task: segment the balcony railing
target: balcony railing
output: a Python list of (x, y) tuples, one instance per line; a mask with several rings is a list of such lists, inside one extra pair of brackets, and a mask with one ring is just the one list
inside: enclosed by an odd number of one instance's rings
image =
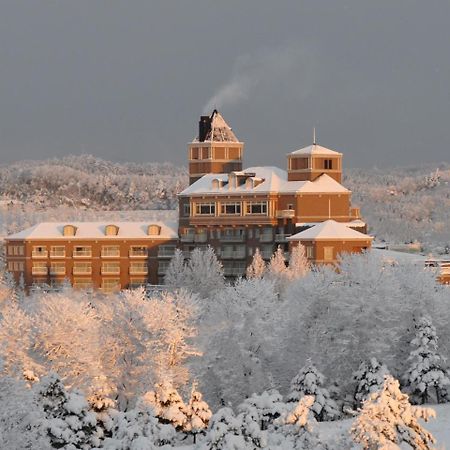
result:
[(146, 266), (143, 266), (139, 267), (130, 267), (129, 272), (130, 275), (147, 275), (148, 273), (148, 267)]
[(73, 270), (73, 275), (91, 275), (92, 273), (92, 267), (74, 267)]
[(229, 251), (221, 252), (220, 256), (222, 260), (223, 259), (243, 259), (246, 257), (246, 253), (245, 250), (243, 251)]
[(158, 268), (158, 274), (161, 275), (165, 275), (167, 271), (168, 267), (167, 266), (163, 266), (159, 265)]
[(32, 267), (32, 275), (47, 275), (48, 273), (48, 268), (46, 267)]
[(76, 250), (74, 249), (73, 253), (73, 257), (75, 258), (88, 257), (92, 257), (92, 251), (90, 250)]
[(138, 258), (144, 258), (148, 257), (148, 250), (147, 248), (143, 249), (145, 248), (141, 249), (134, 249), (136, 250), (131, 249), (129, 252), (129, 256), (131, 257)]
[(47, 258), (48, 254), (48, 252), (46, 251), (37, 251), (33, 250), (32, 253), (32, 258)]
[(288, 243), (287, 238), (292, 235), (288, 234), (276, 234), (275, 237), (275, 242), (278, 243)]
[(66, 255), (65, 250), (60, 250), (56, 251), (54, 250), (50, 252), (50, 258), (64, 258)]
[(291, 209), (286, 209), (288, 210), (277, 210), (276, 213), (276, 217), (279, 218), (283, 218), (290, 219), (295, 217), (295, 210)]
[(227, 276), (240, 276), (245, 274), (246, 268), (231, 267), (225, 267), (224, 270), (224, 275)]
[(175, 248), (171, 249), (166, 249), (160, 248), (158, 251), (158, 257), (162, 257), (163, 258), (168, 257), (170, 258), (174, 256), (175, 252)]
[(245, 240), (245, 236), (240, 234), (238, 235), (221, 235), (220, 237), (220, 241), (225, 242), (242, 242)]
[(120, 267), (102, 267), (101, 270), (101, 274), (104, 275), (119, 275), (120, 273)]
[(208, 237), (206, 233), (202, 233), (200, 234), (196, 234), (194, 237), (194, 242), (203, 243), (207, 242)]
[(101, 257), (105, 258), (106, 257), (120, 257), (120, 249), (110, 249), (106, 250), (102, 250), (101, 253)]
[(181, 242), (194, 242), (194, 234), (182, 234), (180, 240), (181, 238)]
[(273, 234), (261, 234), (259, 238), (259, 241), (262, 242), (273, 242)]
[(66, 273), (66, 271), (65, 267), (57, 268), (51, 267), (50, 270), (50, 275), (65, 275)]

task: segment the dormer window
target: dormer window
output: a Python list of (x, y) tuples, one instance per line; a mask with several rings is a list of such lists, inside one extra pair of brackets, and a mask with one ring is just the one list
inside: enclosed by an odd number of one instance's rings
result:
[(65, 225), (63, 228), (63, 236), (75, 236), (77, 229), (77, 227), (73, 225)]
[(218, 179), (213, 179), (212, 182), (212, 188), (216, 190), (220, 189), (222, 186), (222, 180)]
[(119, 227), (115, 225), (106, 225), (105, 230), (105, 235), (108, 236), (117, 236), (119, 231)]
[(149, 235), (160, 235), (161, 229), (160, 225), (152, 224), (148, 226), (147, 233)]

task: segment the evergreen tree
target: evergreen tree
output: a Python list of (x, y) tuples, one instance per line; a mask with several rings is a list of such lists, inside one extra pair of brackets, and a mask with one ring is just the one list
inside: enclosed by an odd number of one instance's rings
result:
[(448, 393), (447, 389), (450, 384), (449, 373), (445, 363), (445, 358), (438, 353), (438, 336), (430, 318), (425, 316), (419, 319), (416, 324), (416, 333), (414, 339), (410, 342), (414, 348), (411, 352), (409, 357), (411, 364), (407, 373), (407, 384), (411, 390), (411, 397), (414, 402), (423, 404), (429, 402), (433, 389), (435, 393), (435, 401), (438, 403), (448, 401)]
[(291, 383), (290, 392), (287, 398), (287, 402), (298, 402), (303, 396), (307, 395), (314, 396), (314, 402), (311, 409), (316, 419), (319, 421), (336, 420), (339, 416), (339, 411), (336, 403), (331, 397), (329, 392), (323, 385), (325, 378), (323, 374), (319, 372), (313, 364), (309, 363), (301, 369), (299, 373), (292, 379)]
[(305, 246), (300, 243), (292, 248), (289, 262), (288, 273), (288, 277), (293, 280), (304, 277), (309, 270), (309, 264), (308, 260), (306, 256), (306, 251)]
[(420, 425), (418, 418), (427, 421), (435, 416), (434, 409), (411, 406), (407, 395), (400, 391), (398, 381), (391, 376), (387, 376), (380, 392), (371, 393), (364, 403), (360, 414), (352, 425), (351, 434), (355, 442), (362, 444), (365, 449), (390, 449), (399, 448), (400, 444), (405, 443), (417, 450), (430, 450), (432, 445), (435, 441), (434, 437)]
[(389, 371), (385, 365), (381, 363), (375, 358), (371, 358), (369, 361), (365, 361), (361, 363), (357, 371), (353, 375), (353, 380), (356, 384), (354, 396), (355, 404), (355, 408), (359, 408), (370, 393), (379, 391), (383, 386), (385, 377), (389, 375)]
[(180, 289), (185, 286), (186, 281), (187, 273), (186, 274), (187, 267), (185, 263), (183, 253), (180, 249), (176, 249), (174, 255), (171, 259), (164, 278), (164, 284), (172, 288)]
[(202, 398), (202, 394), (196, 389), (197, 387), (195, 383), (194, 384), (191, 391), (191, 396), (189, 402), (187, 406), (187, 421), (184, 427), (184, 431), (189, 433), (193, 435), (194, 439), (194, 444), (196, 441), (196, 435), (202, 432), (207, 428), (212, 415), (211, 411), (208, 405)]
[(247, 278), (251, 279), (255, 278), (259, 279), (262, 278), (266, 270), (266, 264), (262, 257), (260, 250), (257, 247), (252, 259), (252, 263), (248, 267), (246, 273)]
[(171, 382), (167, 381), (164, 381), (155, 385), (155, 390), (148, 392), (142, 399), (154, 408), (155, 415), (162, 424), (170, 424), (177, 430), (181, 430), (185, 429), (188, 419), (188, 409), (177, 390), (173, 386)]
[(92, 411), (90, 411), (88, 403), (82, 394), (78, 392), (68, 392), (56, 374), (50, 374), (42, 379), (35, 387), (39, 400), (43, 407), (46, 417), (46, 425), (47, 431), (53, 446), (58, 448), (65, 446), (74, 448), (87, 449), (92, 448), (92, 442), (96, 433), (97, 419), (96, 414)]

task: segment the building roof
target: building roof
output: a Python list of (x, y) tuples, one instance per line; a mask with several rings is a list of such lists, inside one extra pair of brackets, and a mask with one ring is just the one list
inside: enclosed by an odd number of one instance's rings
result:
[(372, 237), (350, 228), (345, 224), (337, 222), (333, 220), (327, 220), (306, 230), (289, 237), (288, 238), (289, 241), (314, 240), (372, 240)]
[[(62, 223), (54, 222), (42, 222), (24, 230), (6, 237), (7, 240), (40, 239), (68, 239), (72, 240), (81, 239), (102, 238), (114, 240), (115, 239), (178, 239), (178, 221), (157, 221), (155, 222), (66, 222)], [(67, 225), (72, 225), (76, 227), (76, 234), (73, 236), (63, 236), (63, 228)], [(105, 234), (105, 227), (108, 225), (114, 225), (118, 227), (118, 234), (110, 236)], [(161, 228), (159, 234), (148, 234), (148, 226), (155, 225)]]
[[(209, 118), (208, 123), (209, 121), (208, 127), (209, 129), (206, 133), (205, 138), (200, 141), (202, 142), (239, 142), (231, 127), (226, 122), (221, 114), (216, 110), (214, 110)], [(193, 142), (199, 142), (201, 137), (199, 135)], [(208, 119), (207, 115), (204, 119)]]
[[(251, 194), (282, 193), (348, 193), (350, 191), (325, 173), (313, 181), (288, 181), (287, 176), (287, 172), (277, 167), (251, 167), (239, 172), (235, 172), (219, 174), (206, 174), (184, 190), (179, 194), (180, 196), (193, 195), (206, 195), (210, 194), (221, 195), (240, 194), (253, 193)], [(230, 177), (234, 176), (253, 179), (257, 183), (247, 184), (246, 183), (234, 185), (230, 181)], [(220, 181), (214, 187), (214, 180)]]
[[(360, 219), (356, 219), (348, 222), (338, 222), (345, 225), (348, 227), (353, 228), (365, 228), (367, 224), (362, 220)], [(323, 222), (300, 222), (295, 224), (296, 227), (307, 227), (309, 228), (313, 226), (321, 224)]]
[(313, 144), (311, 145), (292, 152), (288, 155), (317, 155), (340, 156), (343, 154), (324, 147), (317, 144)]

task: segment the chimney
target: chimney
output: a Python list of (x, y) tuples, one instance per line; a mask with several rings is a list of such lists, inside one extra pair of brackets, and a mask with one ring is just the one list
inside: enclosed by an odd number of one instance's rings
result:
[(199, 135), (198, 139), (200, 142), (204, 142), (208, 133), (211, 131), (211, 124), (212, 120), (213, 119), (208, 116), (202, 116), (200, 117), (199, 126)]

